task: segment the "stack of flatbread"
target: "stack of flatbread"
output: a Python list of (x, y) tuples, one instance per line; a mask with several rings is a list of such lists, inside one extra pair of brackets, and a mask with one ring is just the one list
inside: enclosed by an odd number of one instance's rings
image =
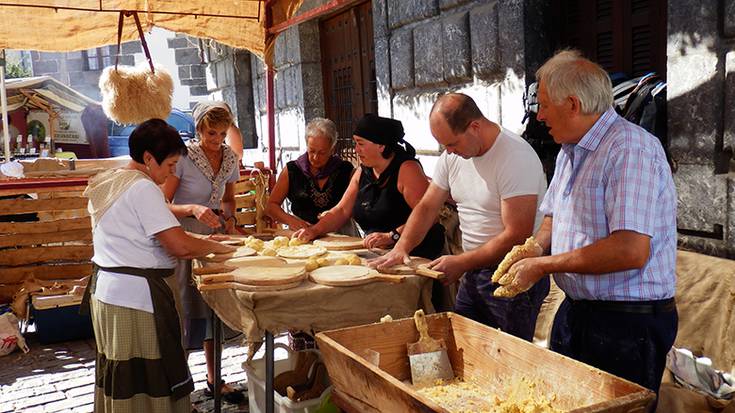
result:
[(303, 280), (307, 278), (307, 272), (304, 263), (287, 263), (283, 260), (275, 257), (261, 256), (252, 256), (230, 259), (222, 263), (194, 269), (194, 273), (198, 276), (199, 288), (202, 291), (225, 289), (234, 289), (244, 291), (276, 291), (294, 288), (300, 285)]

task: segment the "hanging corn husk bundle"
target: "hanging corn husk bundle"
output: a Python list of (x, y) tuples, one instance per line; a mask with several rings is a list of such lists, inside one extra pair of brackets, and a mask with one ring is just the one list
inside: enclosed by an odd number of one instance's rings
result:
[(152, 118), (166, 119), (170, 113), (172, 107), (173, 81), (169, 73), (159, 66), (154, 67), (138, 17), (136, 12), (120, 12), (118, 35), (118, 52), (120, 48), (120, 41), (124, 16), (132, 15), (135, 19), (144, 51), (148, 61), (148, 68), (144, 65), (135, 67), (127, 66), (118, 66), (117, 61), (120, 53), (116, 56), (115, 66), (109, 66), (104, 69), (99, 81), (99, 85), (102, 97), (102, 106), (105, 114), (111, 119), (118, 123), (125, 124), (137, 124)]

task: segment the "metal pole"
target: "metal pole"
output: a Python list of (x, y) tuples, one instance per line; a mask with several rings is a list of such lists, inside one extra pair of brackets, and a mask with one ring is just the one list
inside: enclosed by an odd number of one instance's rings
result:
[(274, 413), (274, 338), (272, 333), (266, 330), (265, 335), (265, 341), (266, 347), (265, 352), (266, 374), (266, 400), (265, 405), (266, 413)]
[(2, 108), (1, 113), (2, 117), (2, 121), (4, 146), (5, 162), (10, 162), (11, 158), (10, 145), (9, 124), (8, 120), (7, 103), (7, 99), (5, 83), (5, 52), (3, 48), (2, 53), (2, 58), (0, 58), (0, 99)]
[(216, 313), (212, 310), (213, 349), (214, 367), (213, 389), (214, 403), (214, 413), (221, 413), (221, 406), (222, 402), (221, 397), (221, 388), (219, 384), (221, 380), (221, 363), (222, 353), (221, 349), (222, 341), (222, 323)]
[(266, 101), (267, 103), (268, 139), (269, 166), (273, 175), (276, 176), (276, 159), (275, 136), (275, 106), (274, 102), (275, 98), (274, 93), (274, 81), (275, 71), (272, 67), (268, 66), (266, 70)]

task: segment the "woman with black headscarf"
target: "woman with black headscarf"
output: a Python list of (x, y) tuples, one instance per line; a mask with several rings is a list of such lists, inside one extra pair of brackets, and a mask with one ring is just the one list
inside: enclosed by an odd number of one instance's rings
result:
[[(310, 240), (340, 227), (352, 217), (356, 220), (366, 234), (364, 245), (368, 248), (391, 248), (399, 238), (403, 228), (412, 210), (418, 203), (428, 187), (429, 183), (415, 155), (415, 149), (403, 139), (404, 131), (400, 121), (367, 113), (359, 122), (353, 134), (355, 149), (361, 163), (361, 168), (354, 174), (346, 191), (338, 204), (327, 212), (316, 224), (298, 231), (294, 235), (303, 240)], [(441, 255), (444, 244), (444, 228), (436, 222), (422, 242), (410, 254), (432, 259)]]

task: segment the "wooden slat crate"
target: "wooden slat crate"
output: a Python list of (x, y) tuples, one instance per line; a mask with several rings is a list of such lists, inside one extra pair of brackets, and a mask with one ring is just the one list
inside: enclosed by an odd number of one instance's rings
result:
[(268, 171), (255, 169), (242, 172), (240, 180), (235, 184), (236, 216), (238, 223), (246, 232), (255, 233), (262, 233), (268, 227), (265, 217), (265, 206), (268, 198), (269, 190), (269, 181), (270, 175)]
[(90, 275), (92, 270), (91, 259), (93, 253), (91, 224), (87, 208), (87, 199), (82, 196), (83, 186), (76, 185), (68, 187), (61, 186), (45, 187), (37, 185), (31, 188), (2, 191), (5, 199), (0, 199), (0, 303), (10, 302), (13, 296), (22, 286), (24, 282), (33, 280), (71, 282), (77, 285), (79, 280)]
[[(552, 405), (560, 410), (572, 412), (644, 413), (651, 409), (655, 394), (643, 387), (463, 317), (453, 313), (441, 313), (427, 316), (430, 336), (445, 339), (455, 375), (487, 384), (489, 390), (499, 395), (506, 394), (508, 383), (521, 378), (532, 380), (541, 394), (556, 395)], [(448, 412), (435, 402), (417, 392), (410, 383), (410, 371), (406, 344), (418, 341), (418, 334), (412, 318), (329, 331), (316, 334), (317, 341), (334, 387), (333, 399), (348, 412)], [(363, 357), (367, 349), (379, 353), (379, 362), (376, 367)]]

